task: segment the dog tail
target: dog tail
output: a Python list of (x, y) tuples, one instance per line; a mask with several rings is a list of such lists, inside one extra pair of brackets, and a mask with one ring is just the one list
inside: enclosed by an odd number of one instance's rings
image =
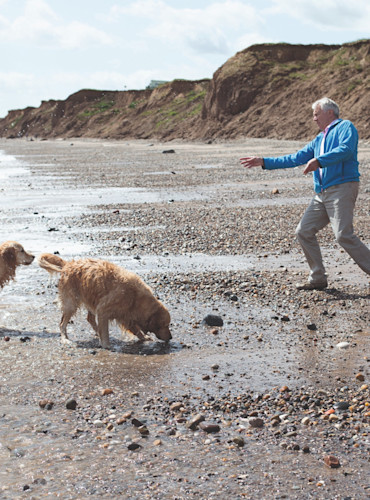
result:
[(46, 253), (42, 253), (38, 258), (38, 263), (40, 267), (44, 269), (50, 273), (60, 273), (67, 262), (65, 260), (58, 256), (54, 254)]

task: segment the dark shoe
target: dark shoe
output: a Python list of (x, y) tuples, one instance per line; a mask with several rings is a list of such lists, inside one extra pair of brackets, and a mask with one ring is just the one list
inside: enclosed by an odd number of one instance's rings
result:
[(308, 282), (304, 283), (300, 283), (296, 284), (297, 291), (298, 290), (322, 290), (326, 288), (327, 288), (328, 284), (327, 282), (316, 283), (312, 282)]

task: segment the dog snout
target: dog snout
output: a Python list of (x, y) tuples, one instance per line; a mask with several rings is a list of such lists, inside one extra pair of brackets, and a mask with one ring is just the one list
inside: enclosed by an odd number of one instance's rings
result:
[(35, 257), (34, 255), (27, 253), (26, 254), (26, 264), (30, 264), (34, 261)]
[(169, 328), (166, 328), (159, 330), (157, 334), (156, 332), (156, 335), (159, 339), (164, 341), (168, 341), (172, 339), (172, 336), (170, 331)]

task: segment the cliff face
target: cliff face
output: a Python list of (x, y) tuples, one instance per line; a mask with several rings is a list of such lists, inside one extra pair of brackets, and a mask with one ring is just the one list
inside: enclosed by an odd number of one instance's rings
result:
[(80, 137), (120, 139), (121, 138), (154, 138), (162, 140), (182, 139), (189, 140), (232, 139), (244, 136), (267, 138), (305, 139), (313, 136), (318, 130), (311, 119), (311, 103), (325, 95), (337, 101), (341, 109), (341, 116), (354, 122), (362, 139), (370, 139), (370, 123), (368, 109), (370, 98), (370, 39), (356, 42), (342, 45), (309, 45), (265, 44), (252, 46), (236, 54), (214, 73), (212, 80), (190, 81), (175, 80), (153, 90), (131, 91), (112, 91), (82, 90), (70, 96), (64, 101), (44, 101), (39, 108), (31, 108), (10, 111), (6, 117), (0, 120), (0, 136), (10, 138), (14, 137), (63, 138)]

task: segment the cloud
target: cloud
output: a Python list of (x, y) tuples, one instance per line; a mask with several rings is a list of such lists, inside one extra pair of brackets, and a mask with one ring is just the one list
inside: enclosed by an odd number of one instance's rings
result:
[(45, 0), (27, 0), (24, 8), (24, 12), (14, 19), (10, 21), (4, 18), (0, 18), (0, 38), (8, 42), (31, 43), (48, 47), (69, 49), (84, 48), (88, 46), (92, 46), (112, 43), (111, 37), (102, 31), (83, 23), (74, 21), (70, 23), (62, 22)]
[(348, 2), (348, 0), (327, 0), (323, 2), (322, 0), (273, 0), (274, 7), (272, 12), (277, 13), (286, 14), (299, 20), (303, 23), (315, 25), (323, 30), (347, 30), (357, 32), (368, 31), (370, 24), (370, 3), (366, 0), (356, 0), (356, 2)]
[(164, 0), (137, 0), (126, 6), (115, 5), (111, 10), (111, 14), (116, 20), (118, 16), (127, 16), (140, 17), (147, 21), (143, 26), (142, 35), (150, 39), (154, 38), (172, 46), (182, 47), (194, 53), (207, 54), (229, 54), (235, 50), (235, 45), (230, 41), (244, 34), (250, 28), (262, 25), (262, 20), (256, 8), (245, 2), (228, 0), (219, 2), (215, 2), (203, 8), (176, 8), (169, 5)]

